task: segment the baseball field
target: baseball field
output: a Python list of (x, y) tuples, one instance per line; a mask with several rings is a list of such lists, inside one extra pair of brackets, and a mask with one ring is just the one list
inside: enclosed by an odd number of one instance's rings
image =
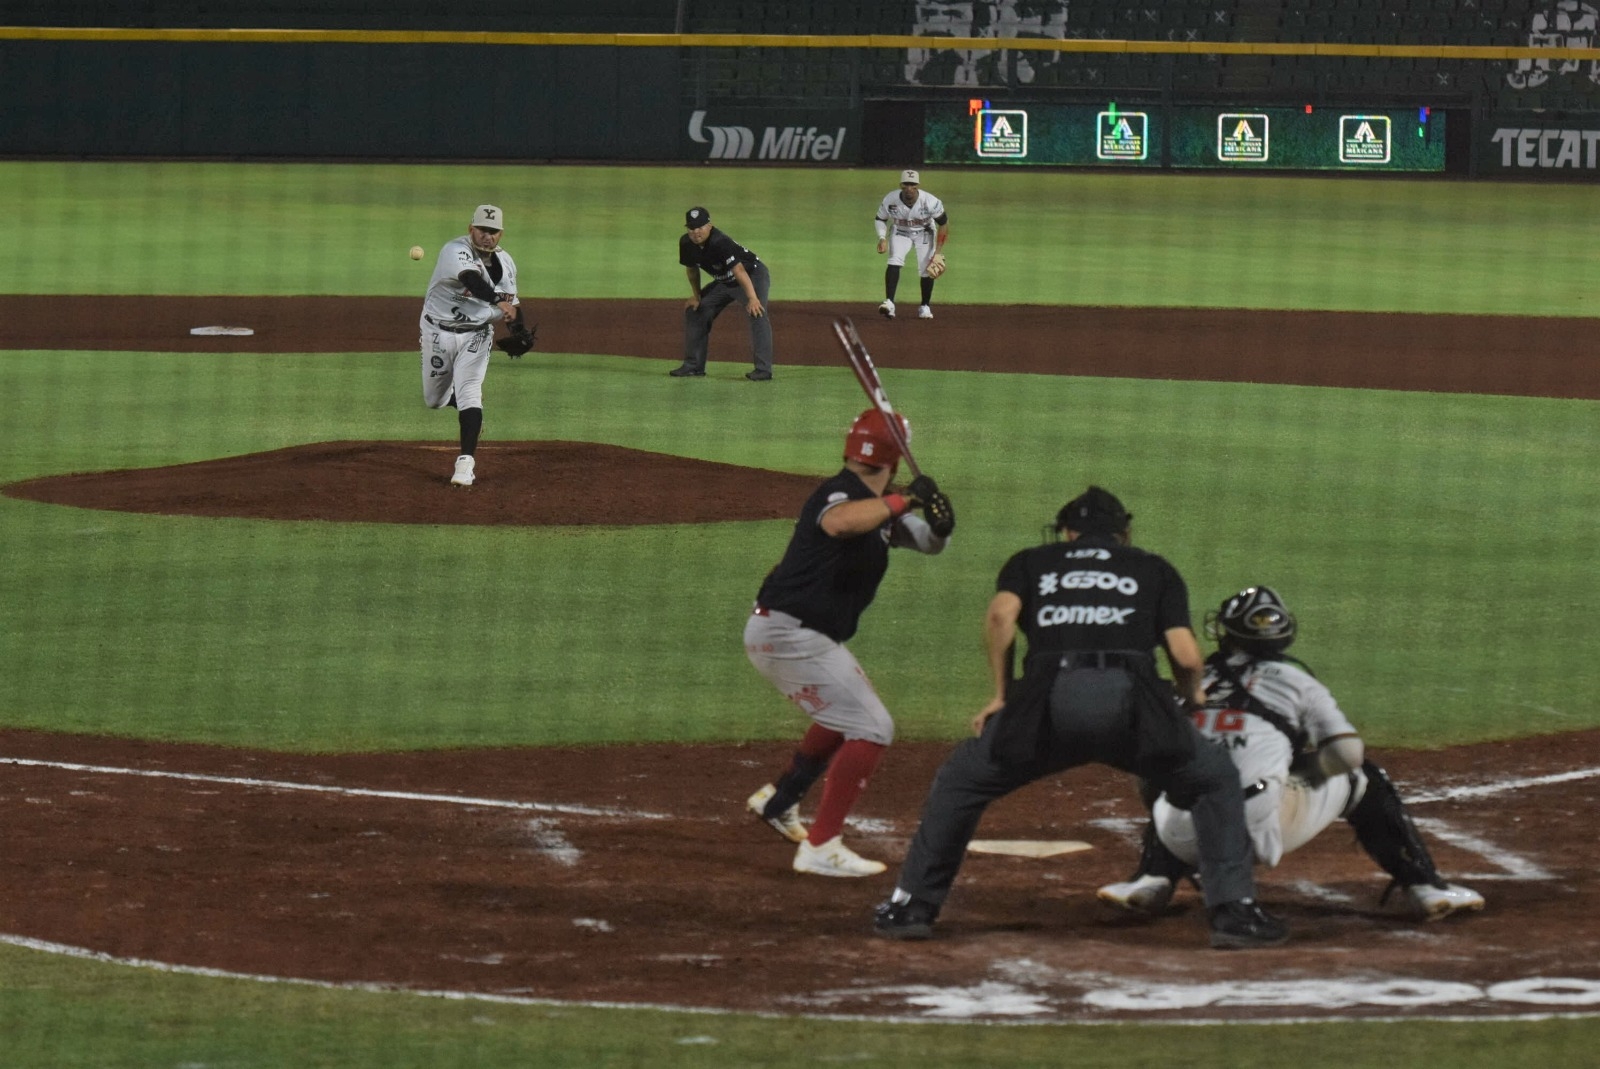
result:
[[(1191, 1065), (1579, 1065), (1600, 1037), (1600, 852), (1585, 820), (1600, 799), (1600, 668), (1593, 657), (1600, 444), (1600, 228), (1587, 187), (1305, 178), (925, 172), (952, 217), (935, 321), (883, 323), (871, 215), (893, 174), (787, 169), (4, 163), (0, 283), (0, 357), (14, 393), (0, 436), (0, 667), (0, 1024), (6, 1065), (1146, 1065), (1182, 1049)], [(1083, 771), (1008, 799), (986, 832), (1088, 841), (1091, 850), (1048, 860), (974, 859), (952, 899), (945, 938), (915, 949), (873, 941), (866, 922), (891, 880), (821, 881), (787, 872), (787, 853), (740, 810), (804, 726), (743, 658), (741, 622), (810, 485), (836, 468), (844, 428), (865, 403), (825, 328), (832, 314), (853, 315), (960, 521), (949, 553), (896, 560), (853, 648), (896, 717), (899, 735), (852, 836), (892, 862), (902, 853), (930, 774), (986, 695), (980, 624), (998, 566), (1088, 482), (1110, 486), (1135, 514), (1135, 536), (1185, 572), (1197, 614), (1250, 582), (1275, 585), (1302, 620), (1298, 646), (1408, 793), (1444, 867), (1485, 893), (1489, 909), (1460, 923), (1423, 926), (1378, 903), (1383, 881), (1338, 829), (1262, 878), (1263, 896), (1296, 926), (1288, 950), (1229, 956), (1204, 951), (1196, 909), (1140, 927), (1097, 914), (1092, 888), (1131, 869), (1137, 798), (1119, 777)], [(450, 491), (455, 420), (420, 404), (414, 325), (433, 252), (485, 201), (500, 204), (540, 349), (490, 366), (479, 487)], [(718, 322), (708, 377), (674, 381), (686, 287), (674, 246), (691, 203), (772, 267), (777, 378), (750, 384), (738, 310)], [(251, 328), (247, 336), (191, 336), (208, 324)]]

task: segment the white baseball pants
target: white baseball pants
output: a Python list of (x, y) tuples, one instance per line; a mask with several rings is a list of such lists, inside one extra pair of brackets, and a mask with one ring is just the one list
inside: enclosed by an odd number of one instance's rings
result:
[(803, 626), (796, 617), (775, 610), (766, 615), (751, 614), (744, 632), (745, 651), (753, 666), (788, 699), (815, 722), (842, 734), (846, 740), (864, 740), (884, 745), (892, 743), (894, 728), (892, 718), (852, 653), (826, 635)]

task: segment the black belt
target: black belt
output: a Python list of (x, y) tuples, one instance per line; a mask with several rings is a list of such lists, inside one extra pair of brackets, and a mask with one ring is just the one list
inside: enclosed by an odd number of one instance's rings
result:
[(1117, 668), (1134, 669), (1146, 666), (1152, 661), (1150, 655), (1139, 651), (1095, 650), (1091, 651), (1075, 651), (1062, 654), (1060, 658), (1060, 668), (1065, 670), (1078, 669), (1100, 669)]
[(424, 320), (444, 331), (454, 333), (475, 333), (493, 328), (489, 323), (481, 326), (460, 326), (452, 325), (446, 322), (441, 322), (428, 315), (424, 315)]

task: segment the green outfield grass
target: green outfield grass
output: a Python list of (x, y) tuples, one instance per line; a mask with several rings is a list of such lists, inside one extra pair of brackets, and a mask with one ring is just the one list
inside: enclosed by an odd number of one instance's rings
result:
[[(1590, 534), (1600, 495), (1592, 469), (1600, 405), (1555, 400), (1201, 383), (892, 371), (892, 396), (917, 419), (919, 458), (958, 502), (959, 535), (942, 558), (899, 554), (854, 646), (896, 714), (904, 737), (953, 737), (988, 694), (979, 625), (999, 565), (1091, 479), (1117, 489), (1136, 514), (1138, 539), (1168, 555), (1190, 577), (1197, 614), (1243, 584), (1278, 586), (1304, 621), (1299, 652), (1328, 680), (1375, 744), (1433, 745), (1600, 725), (1600, 711), (1576, 697), (1600, 689), (1600, 670), (1581, 645), (1549, 637), (1581, 634), (1600, 591)], [(791, 710), (746, 663), (739, 636), (750, 599), (787, 542), (790, 521), (599, 529), (515, 529), (216, 520), (79, 510), (0, 498), (0, 530), (12, 552), (0, 579), (0, 655), (19, 700), (3, 714), (12, 725), (317, 750), (790, 737), (798, 726)], [(195, 461), (329, 439), (452, 438), (454, 419), (420, 406), (411, 354), (340, 356), (37, 352), (8, 357), (20, 397), (75, 397), (75, 405), (21, 404), (12, 415), (0, 478)], [(687, 385), (665, 381), (660, 360), (537, 356), (491, 369), (489, 440), (581, 439), (822, 477), (836, 469), (843, 429), (862, 401), (844, 368), (787, 368), (777, 390), (754, 391), (733, 373)]]
[[(506, 247), (518, 259), (524, 292), (543, 297), (678, 297), (687, 292), (675, 250), (685, 208), (703, 202), (719, 225), (763, 256), (774, 270), (773, 301), (877, 298), (884, 260), (875, 255), (872, 218), (881, 197), (895, 187), (895, 172), (785, 168), (492, 166), (159, 163), (0, 163), (0, 187), (15, 192), (17, 210), (0, 215), (0, 244), (18, 250), (72, 249), (70, 256), (16, 256), (0, 264), (0, 293), (420, 294), (436, 247), (465, 230), (474, 204), (491, 200), (507, 211)], [(1600, 316), (1593, 259), (1600, 242), (1600, 222), (1590, 186), (1365, 179), (925, 170), (925, 188), (944, 199), (951, 215), (950, 272), (939, 288), (943, 302), (1198, 306)], [(404, 255), (414, 243), (430, 251), (421, 266)]]
[[(1428, 746), (1597, 726), (1600, 670), (1587, 650), (1600, 583), (1593, 533), (1600, 406), (1590, 402), (1243, 385), (889, 371), (890, 393), (917, 420), (919, 460), (951, 490), (961, 521), (943, 558), (899, 554), (854, 646), (909, 738), (954, 739), (985, 695), (980, 619), (999, 565), (1089, 480), (1112, 486), (1137, 514), (1136, 535), (1186, 572), (1197, 614), (1247, 581), (1276, 584), (1303, 620), (1298, 652), (1313, 664), (1375, 746)], [(312, 750), (794, 737), (798, 718), (745, 663), (739, 635), (751, 596), (787, 540), (789, 523), (527, 530), (210, 520), (78, 510), (0, 498), (0, 660), (6, 684), (0, 725)], [(501, 203), (528, 297), (678, 297), (685, 288), (674, 250), (684, 207), (697, 202), (774, 266), (774, 300), (875, 301), (882, 277), (869, 220), (893, 172), (662, 168), (0, 163), (0, 242), (26, 253), (0, 263), (0, 293), (421, 295), (426, 269), (404, 255), (462, 232), (476, 202)], [(927, 1027), (477, 1004), (162, 975), (0, 946), (0, 1063), (9, 1066), (704, 1066), (1143, 1066), (1173, 1059), (1198, 1067), (1402, 1065), (1419, 1069), (1582, 1064), (1597, 1044), (1595, 1021), (1176, 1028)], [(928, 171), (954, 218), (943, 302), (1214, 305), (1596, 316), (1600, 226), (1590, 188), (1372, 180)], [(454, 420), (420, 405), (414, 354), (252, 355), (0, 352), (11, 401), (0, 431), (0, 483), (57, 473), (172, 464), (336, 439), (453, 439)], [(662, 360), (540, 354), (490, 369), (486, 440), (575, 438), (822, 477), (836, 468), (843, 429), (863, 401), (845, 369), (785, 367), (773, 389), (754, 390), (735, 376), (669, 384)]]
[(794, 1069), (837, 1064), (916, 1069), (976, 1069), (1081, 1066), (1087, 1069), (1143, 1069), (1182, 1050), (1181, 1063), (1193, 1069), (1275, 1069), (1288, 1063), (1313, 1069), (1395, 1064), (1412, 1069), (1513, 1069), (1582, 1064), (1600, 1040), (1600, 1021), (1446, 1023), (1417, 1021), (1355, 1024), (1207, 1027), (1141, 1026), (912, 1025), (506, 1004), (155, 974), (125, 967), (61, 959), (0, 945), (0, 1026), (8, 1069), (137, 1069), (152, 1066), (215, 1066), (233, 1069), (425, 1069), (492, 1066), (579, 1069), (649, 1066), (653, 1069)]

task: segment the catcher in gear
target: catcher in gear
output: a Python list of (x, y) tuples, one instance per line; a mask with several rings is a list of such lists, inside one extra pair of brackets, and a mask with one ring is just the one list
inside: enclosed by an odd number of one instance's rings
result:
[[(747, 809), (797, 847), (792, 866), (798, 872), (835, 877), (868, 877), (885, 871), (885, 864), (858, 855), (841, 841), (844, 822), (892, 740), (895, 726), (886, 707), (845, 643), (852, 638), (887, 569), (891, 548), (905, 548), (928, 554), (942, 553), (956, 520), (949, 501), (930, 477), (919, 476), (905, 492), (889, 492), (901, 455), (883, 412), (871, 407), (855, 419), (846, 434), (843, 469), (819, 485), (804, 504), (785, 553), (762, 584), (744, 632), (746, 654), (756, 670), (813, 721), (783, 774), (748, 797)], [(809, 829), (801, 821), (797, 807), (810, 788), (826, 772), (822, 797)]]
[(878, 254), (889, 255), (885, 275), (885, 299), (878, 309), (880, 314), (891, 320), (896, 317), (895, 296), (901, 271), (909, 254), (915, 253), (921, 288), (921, 303), (918, 310), (918, 319), (932, 320), (931, 300), (935, 280), (946, 270), (942, 249), (948, 236), (948, 217), (942, 200), (920, 189), (920, 173), (908, 168), (902, 172), (899, 190), (884, 196), (875, 217)]
[[(1443, 880), (1388, 775), (1366, 755), (1361, 739), (1328, 690), (1305, 665), (1285, 652), (1295, 639), (1298, 622), (1272, 587), (1251, 586), (1230, 597), (1207, 616), (1205, 630), (1219, 647), (1205, 662), (1205, 705), (1192, 714), (1202, 734), (1232, 759), (1246, 792), (1246, 817), (1256, 861), (1269, 868), (1341, 817), (1350, 824), (1363, 848), (1392, 879), (1381, 900), (1398, 887), (1418, 914), (1428, 920), (1484, 908), (1484, 898), (1473, 890)], [(1155, 798), (1137, 872), (1127, 881), (1100, 887), (1098, 898), (1121, 909), (1150, 914), (1163, 913), (1179, 881), (1192, 873), (1196, 857), (1193, 817), (1164, 795)]]

